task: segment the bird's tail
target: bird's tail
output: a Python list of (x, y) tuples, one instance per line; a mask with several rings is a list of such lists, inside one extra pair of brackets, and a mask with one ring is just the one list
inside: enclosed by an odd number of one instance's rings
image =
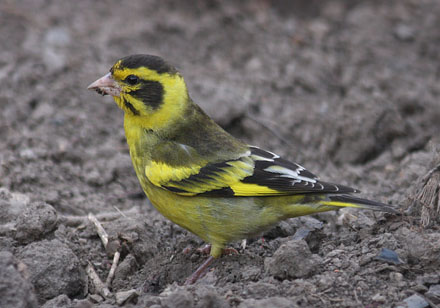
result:
[(319, 201), (319, 204), (327, 206), (344, 207), (351, 207), (356, 208), (367, 209), (377, 211), (381, 211), (391, 213), (399, 213), (395, 207), (379, 202), (361, 198), (356, 197), (349, 195), (344, 194), (342, 195), (328, 195), (326, 199)]

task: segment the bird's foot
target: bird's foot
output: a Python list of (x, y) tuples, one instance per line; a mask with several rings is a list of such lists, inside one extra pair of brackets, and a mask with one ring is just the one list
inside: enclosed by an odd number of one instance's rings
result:
[[(195, 272), (189, 277), (186, 280), (184, 285), (189, 285), (194, 284), (197, 280), (201, 278), (206, 274), (210, 264), (212, 263), (215, 258), (212, 255), (208, 257), (208, 258), (203, 264), (199, 266)], [(208, 244), (204, 246), (197, 249), (195, 250), (198, 252), (202, 254), (210, 254), (211, 252), (211, 245)], [(231, 247), (228, 247), (223, 249), (221, 254), (223, 255), (238, 254), (240, 253), (235, 249)]]

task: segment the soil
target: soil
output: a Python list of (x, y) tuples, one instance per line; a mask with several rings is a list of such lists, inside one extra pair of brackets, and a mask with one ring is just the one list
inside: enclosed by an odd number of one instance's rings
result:
[[(278, 1), (92, 1), (5, 0), (0, 3), (0, 276), (0, 307), (13, 307), (321, 307), (433, 307), (440, 304), (440, 246), (439, 213), (440, 151), (439, 141), (440, 121), (440, 1), (432, 0), (354, 1), (350, 0)], [(118, 58), (135, 53), (157, 54), (176, 65), (186, 79), (191, 97), (213, 118), (236, 137), (300, 163), (323, 179), (360, 188), (362, 196), (399, 206), (402, 215), (343, 210), (284, 221), (261, 237), (230, 245), (240, 253), (216, 259), (207, 275), (190, 287), (181, 284), (207, 257), (196, 250), (205, 243), (162, 217), (144, 197), (132, 167), (122, 126), (123, 115), (109, 97), (103, 98), (85, 88), (105, 73)], [(91, 265), (104, 282), (109, 272), (115, 250), (121, 251), (121, 260), (109, 289), (112, 295), (104, 299), (85, 270)], [(106, 252), (93, 224), (86, 217), (93, 212), (111, 237)]]

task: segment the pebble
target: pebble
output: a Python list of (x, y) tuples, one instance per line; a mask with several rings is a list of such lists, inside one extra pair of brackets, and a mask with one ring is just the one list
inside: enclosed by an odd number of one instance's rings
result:
[(424, 295), (428, 298), (435, 304), (440, 304), (440, 285), (438, 284), (436, 285), (432, 285), (430, 286), (428, 292)]
[(307, 244), (304, 240), (290, 240), (279, 247), (275, 252), (273, 256), (265, 259), (264, 266), (266, 271), (273, 276), (280, 279), (288, 279), (308, 277), (314, 272), (323, 261), (320, 256), (312, 254)]
[(68, 296), (64, 294), (62, 294), (48, 301), (44, 304), (42, 308), (53, 308), (66, 307), (70, 307), (72, 303)]
[(184, 290), (177, 290), (173, 292), (172, 292), (166, 296), (166, 297), (161, 300), (162, 307), (170, 308), (189, 307), (193, 307), (194, 305), (193, 297), (188, 291)]
[(378, 256), (375, 257), (376, 260), (382, 261), (387, 263), (397, 265), (405, 263), (401, 260), (400, 259), (398, 255), (395, 251), (385, 248), (383, 248), (380, 252)]
[(0, 307), (26, 307), (28, 308), (39, 307), (35, 294), (33, 293), (32, 286), (26, 277), (26, 269), (20, 270), (20, 266), (18, 262), (9, 251), (0, 251)]
[(400, 24), (396, 26), (394, 30), (394, 34), (396, 37), (397, 38), (402, 41), (410, 41), (414, 40), (415, 36), (415, 29), (412, 27), (408, 25), (404, 24)]
[(115, 295), (115, 297), (117, 304), (121, 306), (127, 302), (134, 301), (139, 295), (138, 291), (134, 290), (136, 289), (132, 289), (130, 290), (118, 292)]
[(58, 219), (57, 213), (55, 209), (50, 205), (46, 203), (42, 202), (35, 202), (28, 205), (24, 211), (18, 218), (16, 224), (16, 228), (15, 239), (23, 244), (29, 243), (41, 239), (45, 235), (51, 232), (56, 228)]
[(385, 296), (384, 296), (379, 293), (375, 294), (372, 298), (373, 301), (380, 303), (384, 303), (386, 300)]
[(405, 305), (399, 305), (395, 307), (397, 308), (424, 308), (429, 306), (429, 304), (424, 298), (417, 294), (415, 294), (403, 300), (403, 304)]
[(392, 280), (398, 282), (402, 281), (403, 279), (403, 275), (401, 273), (397, 272), (392, 272), (389, 274), (390, 280)]
[(77, 257), (69, 247), (57, 239), (49, 241), (45, 240), (32, 243), (26, 246), (17, 254), (17, 258), (21, 260), (27, 266), (32, 284), (34, 285), (35, 291), (40, 301), (51, 299), (59, 295), (64, 294), (71, 296), (78, 296), (83, 292), (86, 281), (86, 275)]

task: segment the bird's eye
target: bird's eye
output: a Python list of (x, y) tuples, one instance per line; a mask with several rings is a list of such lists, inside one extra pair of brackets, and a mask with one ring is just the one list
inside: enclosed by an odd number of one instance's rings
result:
[(134, 85), (138, 83), (139, 82), (139, 78), (137, 76), (133, 75), (130, 75), (126, 77), (125, 82), (126, 82), (131, 85)]

